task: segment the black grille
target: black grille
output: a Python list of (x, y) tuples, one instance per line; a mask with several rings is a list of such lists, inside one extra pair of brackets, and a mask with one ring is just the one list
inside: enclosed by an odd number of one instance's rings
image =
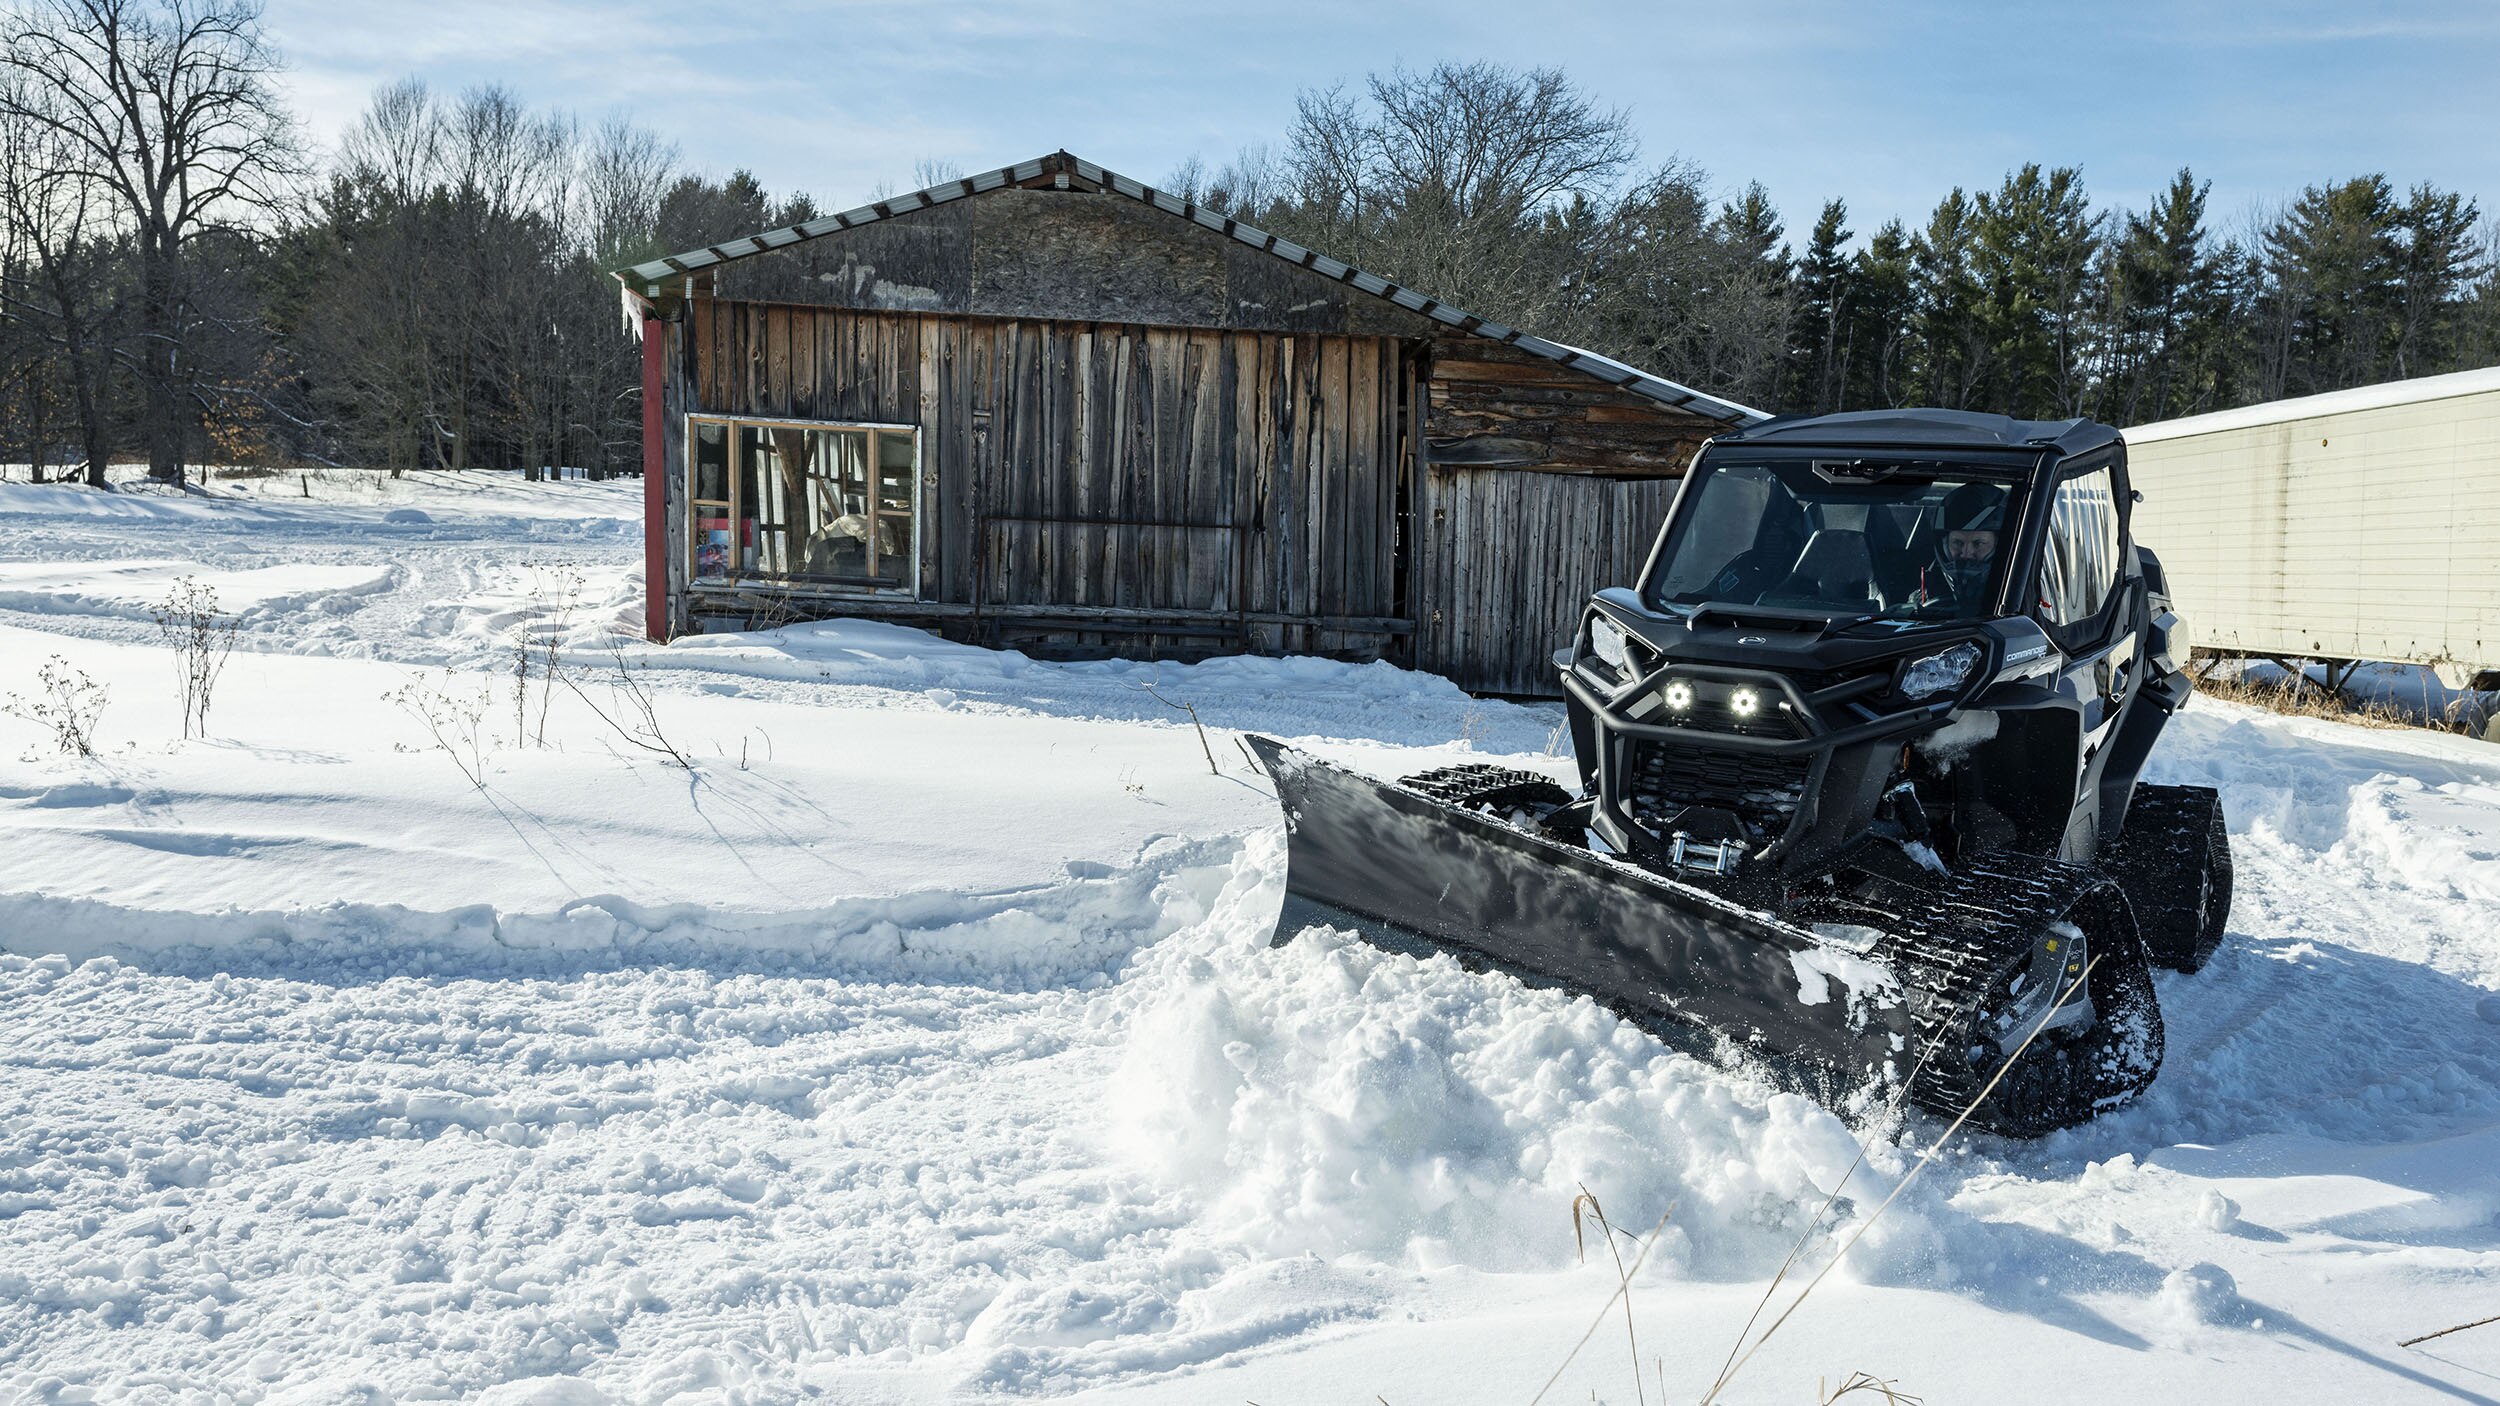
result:
[(1679, 746), (1650, 740), (1635, 741), (1629, 783), (1628, 807), (1636, 818), (1656, 829), (1690, 805), (1702, 805), (1735, 812), (1761, 839), (1784, 832), (1802, 798), (1812, 765), (1810, 755), (1781, 756), (1729, 749)]

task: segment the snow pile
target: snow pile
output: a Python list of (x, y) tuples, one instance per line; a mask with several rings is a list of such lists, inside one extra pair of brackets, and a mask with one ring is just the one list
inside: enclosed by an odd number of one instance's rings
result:
[(2500, 838), (2481, 827), (2500, 804), (2500, 785), (2463, 781), (2428, 783), (2416, 776), (2379, 776), (2353, 788), (2344, 837), (2329, 851), (2330, 857), (2352, 863), (2405, 884), (2489, 904), (2500, 904)]
[(2169, 1273), (2164, 1277), (2159, 1295), (2162, 1306), (2183, 1326), (2191, 1327), (2222, 1324), (2242, 1315), (2242, 1310), (2236, 1282), (2228, 1272), (2210, 1263), (2199, 1263)]
[(2240, 1225), (2241, 1207), (2238, 1203), (2215, 1189), (2207, 1188), (2198, 1199), (2196, 1218), (2199, 1225), (2206, 1230), (2218, 1234), (2230, 1233)]
[(1379, 662), (1357, 664), (1310, 657), (1221, 656), (1192, 664), (1127, 660), (1041, 661), (1017, 652), (952, 643), (914, 628), (866, 619), (797, 624), (766, 632), (707, 634), (681, 639), (651, 663), (659, 670), (738, 681), (738, 687), (796, 681), (842, 690), (913, 696), (931, 706), (970, 712), (1032, 712), (1165, 724), (1186, 723), (1185, 702), (1206, 726), (1269, 733), (1289, 738), (1359, 739), (1417, 747), (1508, 753), (1567, 750), (1557, 707), (1524, 707), (1475, 699), (1444, 679)]
[[(1857, 1157), (1858, 1145), (1840, 1119), (1811, 1102), (1678, 1053), (1587, 1000), (1467, 970), (1445, 954), (1422, 959), (1374, 948), (1345, 933), (1311, 928), (1280, 950), (1266, 946), (1281, 883), (1281, 836), (1259, 835), (1206, 925), (1144, 953), (1122, 994), (1134, 1007), (1126, 1057), (1110, 1090), (1119, 1147), (1204, 1205), (1201, 1222), (1269, 1255), (1359, 1256), (1426, 1269), (1452, 1264), (1503, 1270), (1559, 1267), (1572, 1261), (1571, 1202), (1585, 1189), (1598, 1191), (1610, 1217), (1639, 1234), (1676, 1208), (1651, 1265), (1659, 1274), (1741, 1276), (1774, 1267)], [(1849, 1181), (1850, 1198), (1880, 1201), (1899, 1163), (1887, 1148)]]
[(1000, 989), (1028, 990), (1107, 977), (1135, 951), (1194, 919), (1190, 893), (1226, 868), (1230, 847), (1163, 839), (1126, 867), (1072, 866), (1081, 871), (1059, 882), (988, 895), (920, 893), (853, 899), (818, 909), (745, 911), (686, 904), (648, 906), (614, 894), (583, 898), (547, 913), (503, 912), (482, 904), (430, 911), (389, 904), (347, 903), (271, 910), (159, 911), (35, 894), (0, 894), (0, 951), (20, 945), (10, 934), (39, 934), (33, 948), (77, 960), (102, 957), (147, 961), (155, 970), (380, 978), (388, 976), (565, 973), (632, 965), (727, 963), (760, 970), (810, 971), (858, 980), (977, 981)]

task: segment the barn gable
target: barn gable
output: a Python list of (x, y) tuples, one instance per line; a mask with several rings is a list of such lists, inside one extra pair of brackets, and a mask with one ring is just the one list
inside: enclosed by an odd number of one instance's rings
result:
[[(778, 299), (861, 309), (1396, 336), (1447, 334), (1496, 343), (1716, 426), (1761, 421), (1762, 413), (1606, 358), (1511, 328), (1062, 152), (822, 218), (638, 264), (616, 272), (629, 293), (660, 307), (690, 293)], [(733, 265), (783, 250), (806, 256), (799, 269), (771, 268), (740, 288)], [(1114, 197), (1102, 203), (1053, 200), (1067, 194)]]

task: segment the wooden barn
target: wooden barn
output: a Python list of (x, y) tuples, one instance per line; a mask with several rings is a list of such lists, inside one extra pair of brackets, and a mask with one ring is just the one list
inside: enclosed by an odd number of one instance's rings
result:
[(831, 616), (877, 617), (1043, 654), (1189, 657), (1241, 651), (1390, 659), (1489, 693), (1553, 692), (1550, 653), (1566, 639), (1589, 592), (1637, 574), (1683, 467), (1702, 438), (1759, 414), (1601, 357), (1504, 327), (1063, 153), (618, 272), (645, 354), (648, 627), (652, 637)]

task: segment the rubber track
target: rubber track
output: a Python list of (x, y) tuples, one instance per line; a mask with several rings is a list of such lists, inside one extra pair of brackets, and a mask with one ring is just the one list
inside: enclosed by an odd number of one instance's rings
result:
[[(2212, 788), (2140, 784), (2135, 790), (2120, 838), (2102, 856), (2104, 866), (2127, 890), (2150, 954), (2162, 966), (2192, 974), (2208, 961), (2225, 936), (2232, 881), (2229, 836), (2222, 819), (2217, 793)], [(2195, 897), (2210, 876), (2212, 886), (2199, 924)]]
[[(1912, 1103), (1949, 1118), (1960, 1114), (1984, 1085), (1994, 1066), (1973, 1069), (1966, 1056), (1977, 1006), (2012, 962), (2029, 965), (2032, 943), (2041, 928), (2062, 918), (2086, 892), (2107, 879), (2091, 867), (2029, 856), (1984, 856), (1966, 862), (1960, 871), (1932, 889), (1879, 880), (1869, 891), (1828, 906), (1833, 916), (1883, 932), (1872, 955), (1890, 965), (1906, 991), (1926, 993), (1924, 1006), (1912, 997), (1918, 1044), (1904, 1054), (1912, 1063), (1926, 1056), (1908, 1093)], [(1996, 1127), (1984, 1105), (1970, 1120), (1983, 1127)], [(1815, 904), (1812, 920), (1828, 921), (1824, 904)], [(2006, 1127), (1999, 1130), (2028, 1135), (2039, 1130)], [(2094, 1091), (2098, 1097), (2131, 1090)]]
[(1442, 804), (1456, 808), (1483, 806), (1502, 808), (1541, 802), (1550, 805), (1568, 802), (1571, 794), (1548, 777), (1532, 772), (1483, 764), (1463, 764), (1419, 773), (1400, 779), (1396, 784)]

